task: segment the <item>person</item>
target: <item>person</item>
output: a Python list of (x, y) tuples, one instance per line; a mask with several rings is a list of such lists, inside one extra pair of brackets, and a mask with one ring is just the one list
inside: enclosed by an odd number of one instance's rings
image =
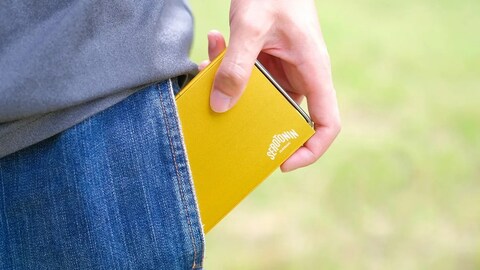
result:
[[(45, 1), (18, 0), (3, 2), (0, 9), (0, 269), (202, 269), (204, 249), (204, 238), (173, 96), (196, 71), (197, 67), (187, 58), (192, 39), (192, 15), (185, 0), (142, 1)], [(289, 171), (312, 164), (325, 152), (340, 130), (340, 120), (327, 49), (323, 39), (313, 0), (231, 0), (230, 15), (230, 38), (224, 59), (216, 75), (210, 99), (211, 110), (223, 114), (233, 107), (240, 98), (256, 59), (264, 65), (298, 103), (305, 97), (310, 115), (315, 124), (316, 134), (281, 166), (282, 171)], [(208, 34), (210, 61), (226, 47), (226, 42), (220, 33), (213, 31)]]

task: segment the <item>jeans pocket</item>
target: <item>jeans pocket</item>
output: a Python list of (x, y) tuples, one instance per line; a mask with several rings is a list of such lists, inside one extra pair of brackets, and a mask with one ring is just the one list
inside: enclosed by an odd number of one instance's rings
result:
[(183, 141), (174, 95), (176, 84), (174, 79), (154, 84), (138, 91), (119, 103), (48, 139), (0, 159), (0, 243), (0, 269), (202, 269), (204, 250), (204, 237), (187, 157)]

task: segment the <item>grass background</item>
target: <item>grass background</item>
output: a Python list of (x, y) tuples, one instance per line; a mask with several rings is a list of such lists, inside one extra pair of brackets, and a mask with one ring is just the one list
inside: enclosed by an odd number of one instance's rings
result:
[[(206, 269), (480, 269), (480, 0), (375, 1), (371, 0), (317, 1), (321, 24), (332, 60), (333, 72), (342, 116), (343, 130), (330, 150), (313, 166), (287, 174), (277, 172), (266, 181), (207, 236)], [(190, 0), (196, 20), (193, 59), (198, 62), (207, 58), (206, 32), (214, 28), (228, 34), (228, 0)]]

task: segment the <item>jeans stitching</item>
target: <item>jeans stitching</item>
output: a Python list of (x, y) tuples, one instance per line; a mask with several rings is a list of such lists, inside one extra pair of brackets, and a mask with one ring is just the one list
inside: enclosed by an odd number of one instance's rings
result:
[[(162, 94), (161, 92), (159, 96), (161, 100), (160, 104), (165, 117), (167, 132), (169, 141), (169, 145), (171, 150), (176, 173), (177, 177), (177, 182), (179, 186), (180, 196), (181, 194), (181, 199), (187, 220), (189, 235), (192, 242), (193, 249), (194, 255), (192, 269), (197, 268), (196, 262), (197, 258), (197, 252), (196, 248), (195, 239), (193, 235), (192, 225), (188, 211), (188, 207), (186, 201), (185, 195), (183, 190), (183, 186), (180, 180), (181, 177), (176, 156), (176, 152), (173, 147), (172, 134), (169, 125), (168, 115), (164, 107)], [(173, 88), (171, 80), (168, 80), (168, 86), (170, 91), (173, 91)], [(157, 88), (158, 90), (160, 91), (162, 90)]]

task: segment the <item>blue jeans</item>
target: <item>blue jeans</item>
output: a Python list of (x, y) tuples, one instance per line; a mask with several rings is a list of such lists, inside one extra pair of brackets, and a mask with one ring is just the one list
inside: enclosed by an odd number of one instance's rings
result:
[(179, 89), (176, 80), (172, 79), (144, 88), (121, 102), (69, 129), (46, 140), (0, 159), (0, 269), (201, 269), (204, 251), (204, 238), (173, 95)]

